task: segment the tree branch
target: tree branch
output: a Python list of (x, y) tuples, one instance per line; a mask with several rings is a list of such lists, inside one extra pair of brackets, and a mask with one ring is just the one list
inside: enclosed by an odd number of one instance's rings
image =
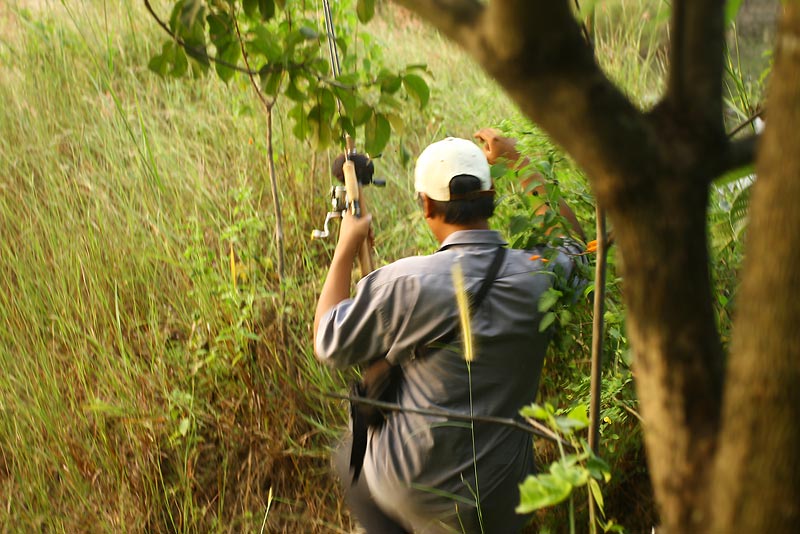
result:
[[(269, 73), (285, 70), (306, 70), (308, 63), (306, 61), (298, 63), (294, 62), (279, 63), (273, 64), (265, 63), (259, 70), (253, 70), (248, 64), (246, 68), (239, 65), (228, 62), (210, 54), (204, 49), (193, 46), (187, 43), (170, 29), (167, 23), (156, 14), (149, 0), (143, 0), (146, 9), (159, 26), (180, 46), (185, 50), (188, 55), (217, 64), (249, 76), (263, 76)], [(374, 80), (359, 84), (343, 84), (337, 80), (321, 76), (314, 71), (305, 71), (314, 76), (320, 82), (339, 88), (352, 91), (376, 83)], [(241, 34), (238, 39), (243, 43)], [(245, 52), (243, 45), (241, 51)]]
[(722, 112), (722, 90), (724, 39), (724, 0), (674, 0), (673, 5), (670, 58), (670, 69), (666, 100), (679, 108), (688, 109), (689, 121), (700, 124), (705, 128), (711, 128), (711, 135), (722, 135), (724, 131)]
[(473, 33), (486, 6), (477, 0), (394, 0), (397, 4), (401, 5), (414, 12), (434, 25), (443, 33), (458, 44), (466, 47), (466, 43), (475, 37)]
[(206, 50), (191, 45), (187, 43), (170, 29), (168, 25), (156, 14), (149, 0), (143, 0), (146, 8), (149, 13), (159, 26), (180, 46), (191, 56), (196, 59), (198, 58), (224, 66), (238, 72), (250, 75), (257, 75), (262, 73), (259, 71), (253, 71), (248, 68), (244, 68), (240, 66), (223, 60), (208, 54)]
[(756, 119), (763, 118), (765, 111), (764, 109), (759, 108), (745, 120), (742, 122), (729, 132), (728, 131), (727, 135), (730, 139), (742, 130), (747, 127), (754, 123)]
[(594, 188), (600, 202), (611, 209), (622, 185), (620, 176), (646, 186), (653, 178), (646, 170), (655, 168), (653, 159), (657, 153), (658, 137), (654, 126), (606, 77), (595, 61), (593, 49), (586, 41), (569, 2), (561, 0), (494, 0), (485, 5), (472, 0), (394, 0), (414, 11), (462, 46), (506, 91), (526, 115), (548, 132), (555, 142), (561, 145), (592, 178)]
[(362, 397), (326, 392), (322, 393), (327, 397), (376, 407), (383, 410), (416, 414), (443, 418), (456, 421), (472, 422), (496, 424), (513, 428), (544, 438), (574, 450), (574, 446), (561, 438), (554, 432), (546, 426), (534, 420), (529, 420), (527, 424), (511, 419), (492, 416), (469, 415), (442, 409), (419, 409), (401, 406), (397, 404)]

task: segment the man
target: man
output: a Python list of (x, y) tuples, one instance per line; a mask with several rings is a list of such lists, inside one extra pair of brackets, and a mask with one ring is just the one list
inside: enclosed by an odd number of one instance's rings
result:
[[(514, 146), (491, 130), (483, 130), (476, 135), (485, 142), (484, 152), (470, 140), (449, 138), (428, 146), (416, 161), (415, 184), (427, 225), (442, 246), (431, 256), (405, 258), (372, 272), (359, 282), (354, 298), (350, 298), (350, 276), (359, 246), (369, 236), (370, 218), (344, 217), (330, 270), (318, 302), (315, 318), (315, 353), (325, 363), (342, 368), (384, 358), (403, 369), (396, 403), (405, 408), (451, 411), (516, 419), (520, 408), (534, 401), (549, 335), (539, 332), (540, 313), (537, 308), (538, 297), (552, 285), (554, 277), (544, 271), (572, 271), (569, 255), (557, 254), (549, 263), (541, 261), (539, 251), (499, 250), (507, 245), (498, 233), (489, 229), (488, 220), (494, 210), (494, 194), (487, 160), (512, 150)], [(494, 424), (474, 423), (474, 431), (468, 424), (402, 411), (390, 412), (383, 427), (371, 430), (361, 478), (346, 488), (347, 503), (368, 534), (467, 532), (495, 534), (516, 533), (529, 519), (513, 512), (520, 499), (518, 486), (534, 469), (531, 436), (520, 430)], [(468, 366), (464, 359), (452, 270), (459, 264), (467, 290), (474, 296), (486, 279), (487, 287), (481, 304), (473, 307), (470, 318), (475, 359)], [(342, 481), (349, 482), (349, 447), (344, 445), (334, 462)], [(497, 275), (486, 277), (497, 258)]]

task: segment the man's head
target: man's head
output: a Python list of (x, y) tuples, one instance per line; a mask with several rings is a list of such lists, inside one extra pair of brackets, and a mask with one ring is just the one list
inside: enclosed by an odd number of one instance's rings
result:
[(484, 221), (492, 215), (494, 207), (494, 192), (488, 163), (484, 154), (479, 147), (470, 141), (451, 137), (429, 145), (418, 158), (415, 171), (415, 188), (417, 193), (426, 197), (434, 216), (441, 215), (447, 224), (468, 225)]

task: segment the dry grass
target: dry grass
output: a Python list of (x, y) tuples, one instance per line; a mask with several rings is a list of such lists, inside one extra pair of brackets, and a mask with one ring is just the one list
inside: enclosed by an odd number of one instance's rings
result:
[[(281, 195), (287, 220), (288, 276), (281, 285), (274, 272), (273, 220), (265, 171), (263, 120), (245, 80), (225, 86), (214, 79), (161, 80), (147, 70), (146, 63), (163, 38), (139, 4), (97, 1), (0, 5), (0, 101), (0, 362), (0, 480), (1, 532), (255, 532), (265, 523), (266, 532), (348, 532), (351, 527), (328, 469), (327, 449), (344, 423), (344, 407), (321, 396), (322, 392), (341, 388), (345, 379), (320, 367), (311, 355), (309, 323), (332, 243), (309, 242), (310, 229), (320, 224), (327, 204), (329, 154), (315, 155), (289, 135), (290, 125), (279, 116), (277, 126)], [(400, 139), (412, 152), (456, 123), (450, 97), (434, 91), (431, 112), (413, 114), (408, 131), (391, 144), (379, 165), (391, 186), (373, 194), (381, 257), (391, 259), (431, 242), (426, 234), (409, 240), (408, 223), (415, 220), (408, 173), (399, 156)], [(235, 291), (227, 259), (231, 245), (239, 264)], [(415, 34), (414, 52), (431, 33)], [(483, 123), (459, 124), (466, 134)], [(453, 64), (465, 60), (449, 48)], [(475, 121), (500, 120), (478, 114)]]

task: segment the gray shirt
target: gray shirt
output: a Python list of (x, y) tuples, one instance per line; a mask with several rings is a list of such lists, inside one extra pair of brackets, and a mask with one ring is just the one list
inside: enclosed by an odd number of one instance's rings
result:
[[(558, 265), (568, 274), (573, 263), (561, 252), (547, 264), (537, 258), (542, 251), (509, 250), (497, 277), (482, 305), (471, 318), (475, 357), (469, 368), (463, 357), (459, 335), (447, 349), (434, 343), (459, 324), (452, 270), (456, 262), (461, 264), (467, 289), (476, 293), (499, 247), (506, 244), (496, 231), (472, 230), (452, 233), (434, 255), (406, 258), (374, 271), (359, 282), (355, 297), (339, 303), (323, 317), (318, 328), (316, 350), (320, 359), (338, 368), (348, 367), (384, 356), (405, 370), (397, 402), (404, 407), (445, 410), (518, 419), (518, 409), (534, 401), (549, 336), (539, 332), (538, 298), (554, 281), (552, 272)], [(533, 469), (531, 435), (502, 425), (474, 423), (474, 436), (469, 424), (400, 411), (391, 413), (384, 427), (371, 433), (363, 470), (370, 490), (382, 508), (412, 524), (419, 532), (447, 532), (441, 522), (460, 532), (480, 531), (474, 505), (476, 492), (480, 495), (482, 521), (487, 532), (514, 532), (525, 523), (513, 510), (519, 501), (518, 485)], [(435, 347), (422, 350), (433, 342)]]

